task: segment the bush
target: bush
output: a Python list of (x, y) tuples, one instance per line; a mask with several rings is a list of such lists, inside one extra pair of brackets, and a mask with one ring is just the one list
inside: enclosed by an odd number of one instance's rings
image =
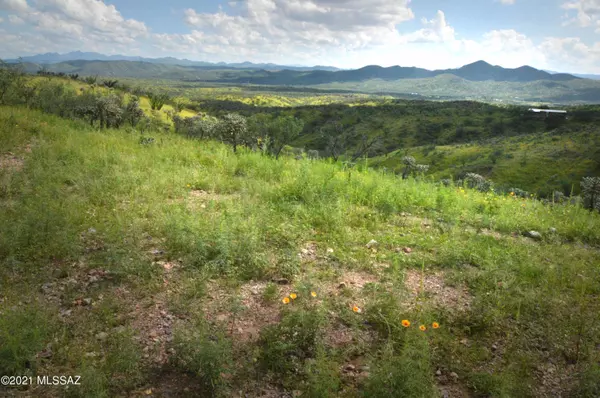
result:
[(600, 211), (600, 177), (584, 177), (581, 183), (581, 187), (583, 198), (585, 208), (592, 210), (596, 210)]

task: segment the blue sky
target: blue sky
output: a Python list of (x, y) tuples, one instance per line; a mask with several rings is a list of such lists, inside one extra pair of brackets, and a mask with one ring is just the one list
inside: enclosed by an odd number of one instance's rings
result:
[(368, 64), (418, 66), (432, 69), (455, 67), (481, 59), (506, 67), (516, 67), (526, 64), (539, 68), (582, 73), (600, 73), (600, 0), (271, 0), (211, 1), (97, 0), (0, 0), (0, 59), (46, 52), (96, 51), (108, 54), (122, 54), (152, 57), (169, 56), (215, 62), (233, 62), (246, 61), (309, 65), (324, 64), (348, 68), (364, 66)]

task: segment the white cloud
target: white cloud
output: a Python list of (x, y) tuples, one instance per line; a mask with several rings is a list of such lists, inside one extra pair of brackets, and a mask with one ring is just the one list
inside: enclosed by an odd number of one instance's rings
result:
[[(110, 53), (129, 50), (136, 40), (149, 36), (149, 31), (144, 23), (133, 19), (125, 19), (115, 7), (98, 0), (37, 0), (30, 6), (23, 0), (0, 0), (0, 9), (8, 9), (19, 15), (9, 15), (9, 21), (14, 24), (27, 23), (32, 27), (23, 31), (39, 33), (34, 40), (51, 39), (49, 44), (54, 47), (71, 51), (77, 49), (89, 50), (91, 49), (100, 50)], [(8, 48), (20, 48), (20, 52), (24, 51), (24, 47), (19, 47), (17, 43), (10, 43), (6, 40), (22, 40), (20, 35), (5, 35), (3, 45)]]
[(0, 0), (0, 10), (5, 10), (19, 12), (27, 12), (29, 8), (28, 4), (27, 4), (26, 0)]
[(517, 0), (497, 0), (501, 3), (505, 5), (511, 5), (515, 4), (515, 1)]
[(554, 61), (556, 66), (561, 68), (560, 71), (584, 72), (600, 73), (600, 42), (590, 45), (583, 43), (581, 39), (576, 37), (570, 37), (566, 38), (547, 38), (541, 43), (540, 48), (548, 57)]
[(12, 15), (12, 14), (8, 16), (8, 19), (11, 24), (17, 25), (24, 24), (25, 22), (22, 18), (16, 15)]
[[(456, 67), (482, 59), (505, 67), (516, 67), (528, 64), (538, 68), (595, 73), (600, 73), (600, 44), (585, 43), (579, 38), (547, 38), (537, 43), (515, 29), (492, 30), (478, 37), (463, 38), (441, 10), (420, 20), (423, 27), (413, 32), (399, 33), (398, 27), (414, 17), (409, 0), (312, 0), (234, 0), (236, 9), (230, 15), (221, 9), (214, 13), (202, 13), (191, 9), (183, 10), (182, 19), (189, 28), (188, 33), (176, 34), (160, 32), (152, 33), (142, 21), (124, 18), (115, 6), (96, 0), (29, 0), (0, 0), (0, 10), (8, 10), (10, 22), (25, 21), (17, 33), (0, 30), (1, 57), (14, 57), (28, 53), (63, 52), (78, 50), (150, 56), (167, 56), (212, 61), (239, 61), (272, 62), (283, 64), (327, 64), (344, 67), (361, 67), (367, 64), (414, 66), (436, 69)], [(564, 6), (570, 12), (577, 11), (576, 22), (590, 26), (597, 22), (599, 0), (572, 0)]]
[(576, 16), (567, 20), (567, 24), (574, 23), (582, 27), (588, 27), (592, 26), (596, 27), (596, 32), (600, 34), (600, 0), (574, 0), (563, 4), (562, 8), (567, 10), (567, 15), (572, 16), (571, 12), (576, 10)]
[(448, 24), (444, 12), (438, 10), (436, 15), (431, 21), (424, 18), (420, 21), (426, 27), (403, 37), (406, 42), (419, 42), (423, 43), (432, 42), (436, 43), (439, 42), (453, 42), (455, 39), (455, 29)]

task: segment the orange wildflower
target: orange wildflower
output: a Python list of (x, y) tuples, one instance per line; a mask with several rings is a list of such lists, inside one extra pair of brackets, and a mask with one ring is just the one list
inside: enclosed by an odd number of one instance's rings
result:
[(282, 299), (282, 301), (284, 304), (288, 304), (290, 301), (291, 300), (287, 297), (286, 297)]
[(357, 313), (361, 313), (362, 311), (358, 306), (354, 306), (353, 309), (354, 312)]
[(420, 325), (419, 328), (421, 331), (425, 331), (427, 329), (425, 325)]
[(438, 322), (433, 322), (432, 324), (432, 328), (434, 329), (438, 329), (440, 326)]
[(406, 320), (402, 320), (401, 324), (402, 324), (403, 327), (408, 328), (410, 325), (411, 324), (410, 321)]

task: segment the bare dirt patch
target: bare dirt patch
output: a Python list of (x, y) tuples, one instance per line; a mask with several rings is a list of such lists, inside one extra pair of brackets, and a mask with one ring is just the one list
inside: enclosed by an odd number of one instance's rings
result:
[(467, 310), (470, 306), (472, 298), (466, 286), (450, 286), (445, 283), (443, 272), (439, 271), (431, 273), (423, 272), (416, 270), (407, 270), (405, 274), (405, 284), (412, 298), (411, 303), (422, 302), (431, 302), (433, 305), (456, 310)]
[(24, 163), (24, 158), (17, 156), (10, 152), (0, 155), (0, 170), (11, 172), (17, 172), (22, 170)]
[[(280, 301), (268, 302), (262, 297), (268, 282), (250, 282), (241, 286), (237, 289), (227, 289), (214, 282), (207, 283), (207, 299), (203, 306), (206, 317), (209, 321), (225, 324), (229, 334), (237, 341), (243, 342), (256, 341), (263, 327), (277, 323), (280, 318), (278, 306)], [(290, 285), (279, 286), (279, 296), (283, 297), (288, 295), (293, 291)]]

